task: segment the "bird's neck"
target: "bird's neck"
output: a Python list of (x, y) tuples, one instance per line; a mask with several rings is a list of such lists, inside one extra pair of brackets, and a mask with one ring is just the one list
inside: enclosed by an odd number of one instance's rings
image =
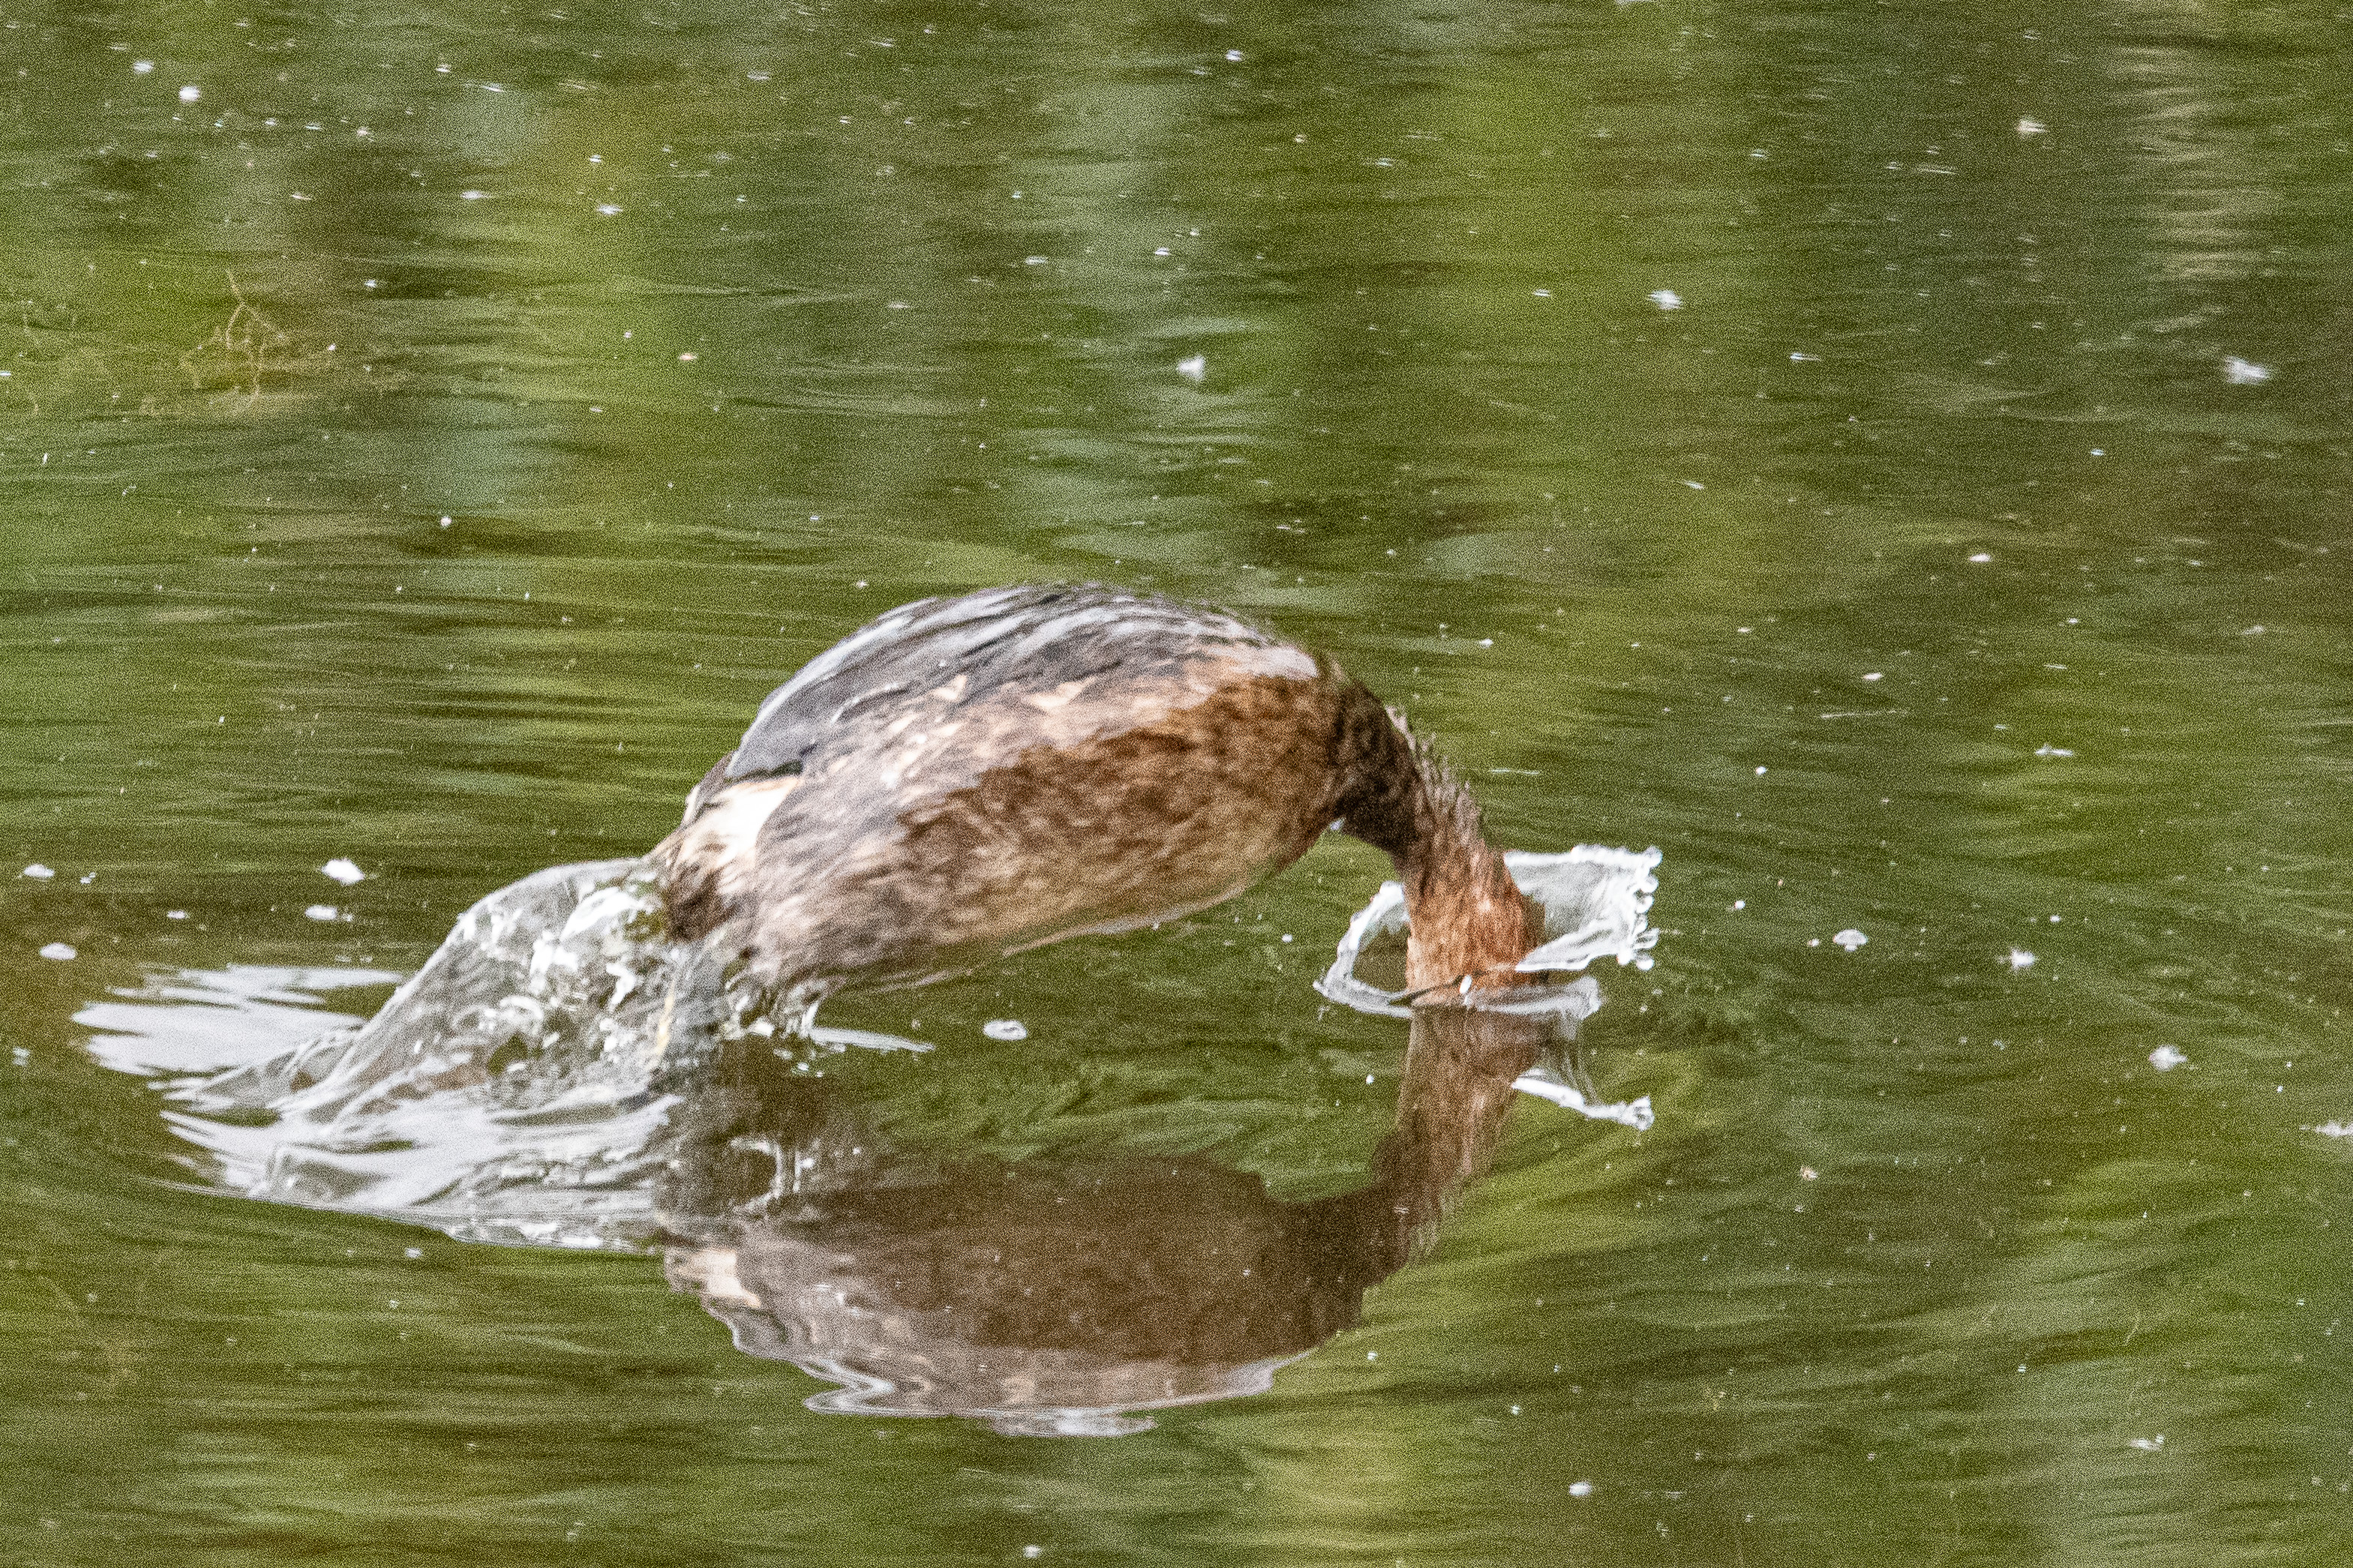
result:
[(1426, 763), (1421, 770), (1415, 836), (1399, 861), (1409, 918), (1408, 986), (1411, 991), (1451, 984), (1470, 975), (1474, 989), (1518, 984), (1511, 966), (1542, 940), (1541, 919), (1511, 878), (1501, 853), (1486, 842), (1477, 806), (1465, 787), (1437, 765)]
[(1305, 1205), (1335, 1216), (1332, 1252), (1343, 1259), (1331, 1272), (1364, 1286), (1384, 1279), (1433, 1242), (1438, 1224), (1464, 1185), (1486, 1168), (1505, 1123), (1518, 1077), (1536, 1063), (1552, 1030), (1548, 1021), (1453, 1006), (1416, 1008), (1394, 1127), (1373, 1155), (1371, 1182), (1362, 1188)]

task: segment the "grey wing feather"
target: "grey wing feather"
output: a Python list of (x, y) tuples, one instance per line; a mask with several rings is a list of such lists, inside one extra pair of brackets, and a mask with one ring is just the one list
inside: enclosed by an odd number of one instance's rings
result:
[(953, 598), (921, 601), (893, 609), (809, 663), (767, 698), (724, 768), (726, 781), (812, 770), (853, 717), (857, 735), (869, 735), (960, 676), (965, 700), (1007, 688), (1045, 690), (1070, 679), (1116, 670), (1141, 675), (1198, 657), (1206, 643), (1265, 648), (1283, 646), (1261, 630), (1217, 612), (1100, 585), (1008, 587)]

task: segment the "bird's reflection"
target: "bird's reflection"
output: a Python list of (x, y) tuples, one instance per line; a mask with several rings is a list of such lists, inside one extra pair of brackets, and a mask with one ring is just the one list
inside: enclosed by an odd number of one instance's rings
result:
[(725, 1064), (698, 1109), (706, 1119), (661, 1194), (673, 1235), (667, 1272), (728, 1325), (742, 1351), (790, 1363), (842, 1386), (810, 1402), (818, 1409), (880, 1415), (957, 1415), (982, 1417), (1004, 1433), (1121, 1433), (1150, 1425), (1137, 1411), (1261, 1392), (1276, 1368), (1357, 1321), (1363, 1294), (1427, 1247), (1448, 1204), (1487, 1163), (1514, 1096), (1513, 1083), (1557, 1039), (1556, 1021), (1433, 1006), (1415, 1015), (1394, 1126), (1374, 1152), (1368, 1182), (1339, 1195), (1292, 1203), (1271, 1195), (1259, 1177), (1195, 1156), (1056, 1163), (902, 1161), (859, 1131), (853, 1109), (828, 1102), (828, 1083), (789, 1072), (765, 1052)]

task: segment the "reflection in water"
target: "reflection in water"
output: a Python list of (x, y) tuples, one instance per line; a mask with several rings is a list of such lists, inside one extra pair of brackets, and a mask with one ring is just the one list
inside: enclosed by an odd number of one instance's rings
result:
[[(1260, 1177), (1197, 1155), (1006, 1161), (894, 1132), (881, 1091), (821, 1068), (845, 1051), (928, 1050), (913, 1040), (796, 1020), (781, 1029), (706, 943), (669, 941), (647, 862), (616, 860), (548, 868), (480, 901), (373, 1018), (174, 1086), (174, 1126), (218, 1157), (227, 1184), (254, 1197), (427, 1222), (462, 1238), (581, 1247), (665, 1247), (672, 1281), (697, 1291), (747, 1352), (787, 1360), (845, 1386), (813, 1402), (825, 1410), (982, 1415), (1004, 1432), (1113, 1433), (1147, 1424), (1126, 1412), (1260, 1391), (1277, 1366), (1356, 1321), (1363, 1291), (1409, 1261), (1459, 1187), (1484, 1163), (1516, 1088), (1641, 1128), (1650, 1107), (1595, 1105), (1569, 1050), (1577, 1023), (1600, 1003), (1592, 978), (1513, 992), (1507, 1007), (1404, 1006), (1374, 982), (1398, 966), (1398, 897), (1392, 883), (1352, 923), (1321, 989), (1336, 1001), (1412, 1020), (1395, 1123), (1356, 1190), (1303, 1202), (1271, 1196)], [(1583, 847), (1560, 856), (1513, 856), (1511, 871), (1545, 913), (1546, 970), (1579, 970), (1603, 955), (1644, 963), (1655, 855)], [(290, 984), (249, 973), (210, 984), (194, 975), (90, 1011), (104, 1057), (138, 1070), (216, 1068), (227, 1035), (191, 998), (251, 1012), (263, 1047), (285, 1042)]]
[[(1126, 1412), (1262, 1392), (1277, 1367), (1356, 1321), (1363, 1291), (1403, 1266), (1430, 1237), (1446, 1204), (1486, 1162), (1519, 1077), (1535, 1063), (1555, 1026), (1541, 1019), (1433, 1007), (1416, 1016), (1395, 1126), (1374, 1155), (1371, 1181), (1348, 1193), (1297, 1203), (1272, 1197), (1258, 1177), (1196, 1157), (1065, 1165), (955, 1163), (901, 1175), (825, 1102), (825, 1087), (754, 1055), (729, 1086), (732, 1116), (701, 1141), (709, 1161), (690, 1163), (676, 1179), (694, 1188), (683, 1209), (733, 1209), (668, 1251), (670, 1278), (698, 1293), (746, 1352), (789, 1361), (844, 1387), (811, 1402), (817, 1408), (881, 1415), (971, 1415), (1008, 1434), (1107, 1434), (1140, 1430), (1150, 1423)], [(725, 1154), (757, 1152), (749, 1191), (724, 1188)]]

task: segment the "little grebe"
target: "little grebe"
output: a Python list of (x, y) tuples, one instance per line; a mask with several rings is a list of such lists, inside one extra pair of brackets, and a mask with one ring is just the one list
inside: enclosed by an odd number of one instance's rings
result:
[(1398, 866), (1409, 915), (1408, 986), (1455, 994), (1516, 983), (1512, 965), (1542, 939), (1541, 922), (1483, 836), (1478, 806), (1463, 785), (1362, 685), (1327, 660), (1217, 611), (1101, 585), (1000, 588), (897, 607), (814, 659), (765, 700), (741, 742), (690, 794), (683, 823), (655, 849), (673, 934), (736, 942), (754, 981), (788, 1005), (810, 1006), (842, 986), (913, 984), (1068, 935), (1131, 929), (1212, 905), (1296, 858), (1329, 826), (1384, 849)]

